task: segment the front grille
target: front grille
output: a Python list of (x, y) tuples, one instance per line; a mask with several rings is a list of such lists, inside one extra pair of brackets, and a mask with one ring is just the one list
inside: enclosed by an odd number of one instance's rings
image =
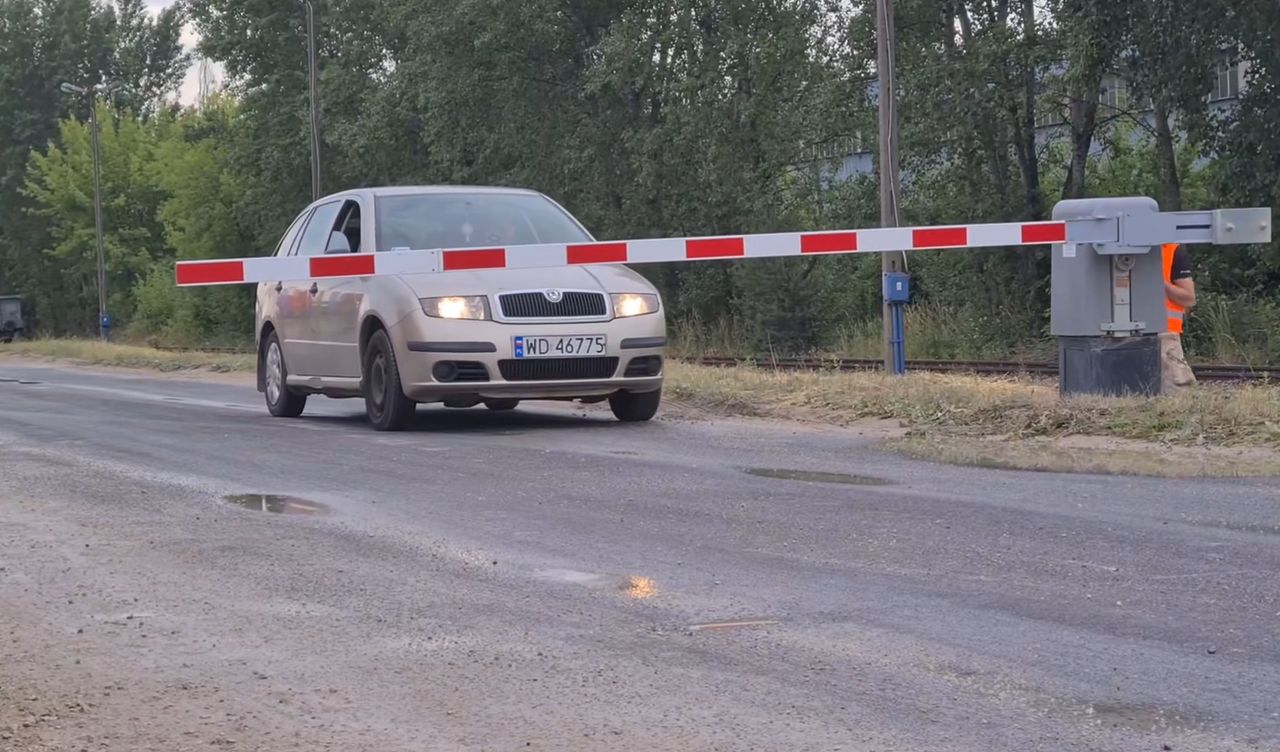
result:
[(619, 361), (618, 357), (589, 357), (587, 358), (558, 358), (508, 359), (499, 361), (500, 372), (506, 381), (535, 381), (605, 379), (612, 378), (617, 370)]
[(602, 293), (565, 291), (561, 300), (553, 303), (541, 292), (527, 292), (499, 295), (499, 302), (503, 316), (508, 319), (527, 318), (605, 317), (608, 312), (606, 296)]

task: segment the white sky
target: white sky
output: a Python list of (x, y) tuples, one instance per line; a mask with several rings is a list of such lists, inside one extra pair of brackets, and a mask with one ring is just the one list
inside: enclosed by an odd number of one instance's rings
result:
[[(188, 72), (179, 93), (179, 100), (185, 104), (194, 104), (199, 89), (198, 70), (198, 59)], [(175, 0), (146, 0), (146, 6), (154, 12), (174, 4)], [(193, 51), (197, 40), (193, 30), (189, 27), (184, 31), (183, 42), (188, 51)], [(215, 72), (220, 78), (220, 66), (214, 65)]]

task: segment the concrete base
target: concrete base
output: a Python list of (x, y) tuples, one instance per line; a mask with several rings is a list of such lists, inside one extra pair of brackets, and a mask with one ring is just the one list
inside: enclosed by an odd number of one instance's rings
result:
[(1161, 361), (1159, 340), (1156, 334), (1123, 338), (1099, 337), (1059, 337), (1060, 394), (1091, 394), (1113, 396), (1137, 395), (1142, 396), (1154, 396), (1161, 392)]

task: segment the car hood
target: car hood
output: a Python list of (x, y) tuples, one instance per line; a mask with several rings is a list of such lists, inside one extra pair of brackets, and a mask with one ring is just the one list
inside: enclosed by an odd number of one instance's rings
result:
[(550, 289), (571, 289), (599, 291), (609, 293), (640, 292), (654, 292), (655, 288), (641, 275), (623, 266), (598, 265), (594, 266), (568, 266), (532, 269), (509, 269), (449, 272), (436, 274), (407, 274), (400, 277), (419, 298), (455, 295), (490, 295), (505, 292)]

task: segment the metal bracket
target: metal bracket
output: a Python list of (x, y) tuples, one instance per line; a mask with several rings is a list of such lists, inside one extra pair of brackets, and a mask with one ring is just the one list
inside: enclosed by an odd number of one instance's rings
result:
[(1081, 220), (1068, 220), (1072, 223), (1089, 222), (1089, 234), (1101, 234), (1104, 220), (1111, 219), (1115, 224), (1115, 240), (1103, 239), (1094, 241), (1095, 252), (1102, 255), (1144, 254), (1165, 243), (1226, 245), (1237, 244), (1270, 243), (1272, 236), (1272, 212), (1270, 208), (1245, 208), (1205, 211), (1159, 212), (1122, 211), (1111, 217), (1096, 216)]
[(1100, 330), (1106, 334), (1118, 337), (1121, 336), (1130, 336), (1138, 334), (1145, 330), (1145, 322), (1130, 322), (1122, 324), (1120, 323), (1100, 324)]
[(1212, 212), (1214, 216), (1212, 244), (1223, 244), (1270, 243), (1272, 236), (1272, 212), (1270, 208), (1245, 208), (1241, 209), (1223, 209)]
[(1132, 254), (1113, 255), (1111, 272), (1112, 284), (1112, 322), (1099, 325), (1102, 331), (1113, 336), (1126, 336), (1141, 333), (1145, 328), (1145, 322), (1135, 322), (1131, 320), (1131, 273), (1136, 264), (1136, 260)]

